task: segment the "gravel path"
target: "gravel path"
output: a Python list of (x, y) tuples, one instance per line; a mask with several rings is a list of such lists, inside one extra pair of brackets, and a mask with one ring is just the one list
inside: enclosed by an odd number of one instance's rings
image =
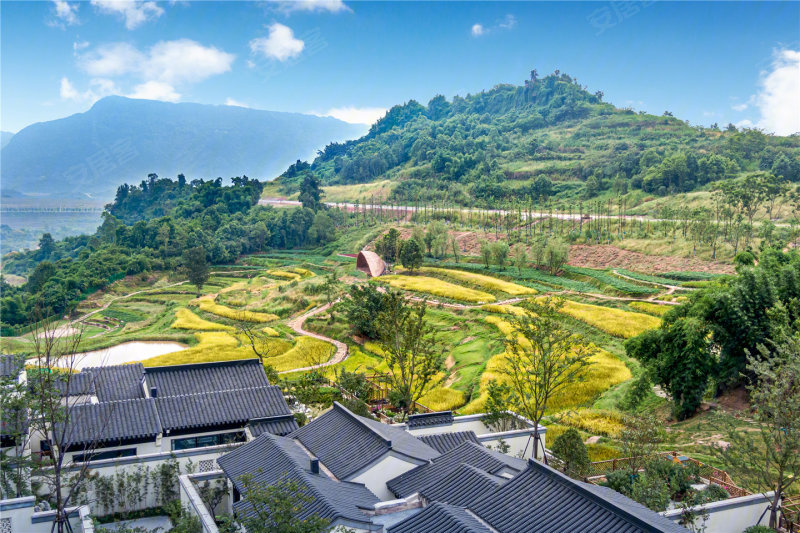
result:
[(307, 336), (333, 344), (336, 348), (336, 352), (330, 360), (324, 363), (301, 368), (292, 369), (287, 371), (280, 372), (281, 374), (295, 372), (312, 370), (340, 363), (347, 359), (349, 352), (347, 345), (341, 342), (320, 334), (308, 331), (303, 328), (305, 321), (309, 318), (325, 311), (330, 308), (332, 304), (326, 304), (309, 311), (287, 322), (287, 325), (294, 331), (300, 335)]

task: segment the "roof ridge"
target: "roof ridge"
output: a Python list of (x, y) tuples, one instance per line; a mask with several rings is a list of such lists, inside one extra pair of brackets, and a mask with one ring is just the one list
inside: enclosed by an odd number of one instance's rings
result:
[[(184, 370), (190, 367), (199, 368), (197, 369), (230, 366), (236, 366), (248, 364), (253, 364), (254, 361), (260, 363), (259, 358), (246, 358), (242, 359), (236, 359), (224, 361), (215, 361), (195, 363), (188, 363), (177, 365), (167, 365), (148, 367), (144, 367), (145, 373), (160, 372), (173, 370)], [(121, 365), (109, 365), (112, 366), (123, 366)]]
[(597, 494), (583, 486), (581, 481), (573, 480), (557, 470), (533, 459), (528, 459), (529, 469), (533, 470), (533, 466), (538, 473), (544, 474), (560, 483), (560, 484), (580, 493), (600, 506), (637, 526), (642, 528), (646, 532), (659, 533), (663, 530), (656, 527), (620, 506), (610, 503), (608, 499), (601, 497)]
[(333, 402), (334, 409), (338, 409), (337, 408), (347, 414), (350, 418), (354, 420), (380, 439), (388, 446), (391, 447), (392, 440), (386, 438), (382, 435), (374, 428), (369, 424), (368, 424), (366, 419), (362, 419), (362, 417), (353, 413), (337, 401)]
[(278, 388), (280, 388), (276, 385), (259, 385), (261, 386), (245, 387), (230, 389), (226, 389), (210, 391), (187, 393), (163, 396), (158, 396), (153, 399), (164, 399), (184, 397), (190, 397), (202, 395), (209, 395), (233, 392)]

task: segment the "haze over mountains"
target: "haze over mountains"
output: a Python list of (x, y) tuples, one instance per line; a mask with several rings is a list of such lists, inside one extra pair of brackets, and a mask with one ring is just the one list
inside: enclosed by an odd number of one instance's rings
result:
[(183, 172), (189, 180), (197, 178), (212, 179), (245, 174), (251, 178), (272, 179), (297, 159), (308, 157), (331, 141), (357, 138), (366, 131), (366, 126), (346, 123), (333, 118), (293, 113), (258, 110), (241, 107), (137, 100), (112, 95), (96, 102), (90, 110), (61, 119), (30, 125), (8, 139), (4, 131), (1, 162), (3, 195), (7, 196), (92, 197), (111, 199), (120, 183), (140, 183), (151, 171), (168, 178)]

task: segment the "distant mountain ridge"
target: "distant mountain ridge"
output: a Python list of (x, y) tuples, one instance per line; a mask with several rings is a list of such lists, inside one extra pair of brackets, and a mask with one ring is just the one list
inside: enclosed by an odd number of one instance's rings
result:
[(0, 149), (4, 148), (8, 143), (14, 135), (15, 134), (10, 132), (4, 131), (0, 131)]
[(357, 138), (365, 132), (366, 126), (349, 124), (333, 118), (293, 113), (258, 110), (241, 107), (187, 103), (170, 103), (111, 96), (98, 101), (87, 112), (26, 127), (11, 138), (3, 149), (0, 166), (3, 190), (32, 195), (75, 197), (96, 196), (112, 198), (118, 186), (126, 182), (137, 183), (153, 172), (167, 178), (184, 172), (187, 179), (229, 177), (245, 174), (252, 178), (271, 179), (299, 158), (312, 156), (316, 150), (335, 139), (342, 140)]

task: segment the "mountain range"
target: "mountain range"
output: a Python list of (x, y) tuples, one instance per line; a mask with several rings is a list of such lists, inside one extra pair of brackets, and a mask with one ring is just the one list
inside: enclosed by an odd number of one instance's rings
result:
[(57, 120), (30, 125), (7, 139), (4, 131), (0, 167), (4, 196), (95, 197), (111, 199), (121, 183), (137, 183), (153, 172), (167, 178), (183, 172), (189, 180), (197, 178), (210, 179), (243, 175), (263, 180), (273, 178), (298, 158), (313, 156), (317, 149), (332, 141), (357, 138), (365, 132), (366, 126), (350, 124), (330, 117), (250, 109), (242, 107), (153, 101), (111, 96), (97, 101), (88, 111)]

